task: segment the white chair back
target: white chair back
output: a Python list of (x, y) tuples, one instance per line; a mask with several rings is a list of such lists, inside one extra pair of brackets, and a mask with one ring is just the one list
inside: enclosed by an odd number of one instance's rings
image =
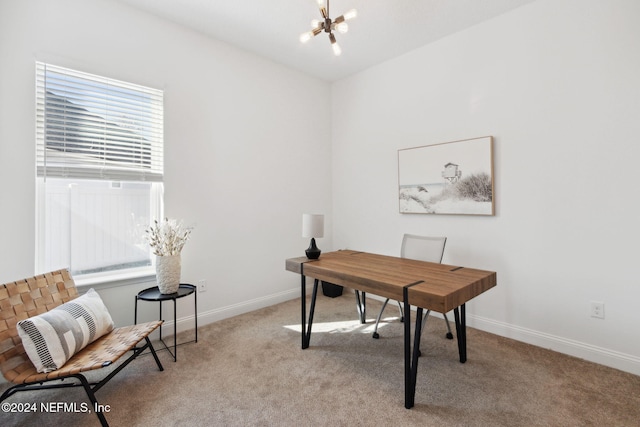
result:
[(445, 237), (434, 237), (405, 234), (403, 238), (401, 250), (401, 257), (411, 259), (437, 263), (441, 263), (447, 238)]

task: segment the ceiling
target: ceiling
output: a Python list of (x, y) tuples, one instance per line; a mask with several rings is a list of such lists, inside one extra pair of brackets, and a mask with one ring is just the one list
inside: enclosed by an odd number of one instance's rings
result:
[(311, 30), (311, 20), (322, 18), (315, 0), (115, 0), (182, 25), (219, 40), (327, 81), (333, 81), (343, 78), (526, 4), (535, 0), (334, 0), (330, 2), (330, 15), (332, 19), (353, 8), (357, 9), (358, 17), (349, 22), (348, 34), (335, 34), (343, 54), (337, 57), (333, 55), (327, 34), (323, 33), (303, 45), (299, 40), (300, 34)]

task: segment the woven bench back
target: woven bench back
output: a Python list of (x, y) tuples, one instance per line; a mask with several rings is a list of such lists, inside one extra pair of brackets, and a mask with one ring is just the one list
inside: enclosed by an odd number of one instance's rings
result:
[(16, 325), (18, 321), (46, 312), (77, 297), (78, 293), (70, 273), (66, 270), (59, 270), (18, 281), (5, 284), (0, 286), (0, 369), (5, 379), (10, 381), (16, 374), (28, 369), (34, 368), (25, 351), (18, 333)]

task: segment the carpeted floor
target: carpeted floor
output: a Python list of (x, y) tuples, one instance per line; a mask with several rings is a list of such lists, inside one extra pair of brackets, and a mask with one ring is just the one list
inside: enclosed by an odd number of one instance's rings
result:
[[(178, 359), (175, 363), (166, 351), (158, 353), (166, 371), (159, 373), (150, 355), (143, 356), (122, 371), (96, 394), (99, 402), (111, 409), (106, 415), (111, 426), (414, 426), (640, 426), (640, 377), (476, 330), (468, 327), (468, 362), (458, 363), (456, 342), (444, 338), (445, 326), (441, 319), (430, 318), (424, 335), (419, 369), (415, 408), (404, 409), (403, 326), (397, 320), (382, 326), (379, 341), (371, 338), (372, 322), (361, 326), (357, 320), (353, 293), (333, 299), (319, 295), (310, 349), (300, 350), (300, 300), (294, 300), (199, 328), (199, 342), (178, 346)], [(74, 403), (80, 412), (87, 400), (81, 388), (20, 393), (4, 402), (36, 404), (36, 413), (0, 413), (0, 426), (99, 426), (96, 414), (68, 411), (42, 413), (40, 405), (61, 402)], [(380, 302), (368, 299), (368, 317), (373, 318), (380, 306)], [(390, 317), (397, 316), (397, 308), (390, 306), (384, 314)], [(193, 339), (192, 331), (179, 334), (179, 340)], [(9, 385), (2, 383), (0, 392)]]

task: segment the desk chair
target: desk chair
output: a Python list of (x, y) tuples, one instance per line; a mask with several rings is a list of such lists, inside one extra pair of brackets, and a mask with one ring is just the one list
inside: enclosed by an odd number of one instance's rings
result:
[[(404, 234), (401, 249), (401, 257), (411, 259), (437, 263), (441, 263), (446, 242), (446, 237), (432, 237)], [(390, 299), (386, 299), (377, 317), (373, 337), (378, 340), (379, 336), (377, 330), (384, 310)], [(444, 318), (448, 331), (445, 338), (453, 339), (450, 324), (446, 314), (444, 314)], [(401, 303), (397, 301), (400, 313), (401, 322), (404, 320), (403, 309)], [(431, 310), (426, 310), (423, 320), (423, 329), (429, 315)]]

